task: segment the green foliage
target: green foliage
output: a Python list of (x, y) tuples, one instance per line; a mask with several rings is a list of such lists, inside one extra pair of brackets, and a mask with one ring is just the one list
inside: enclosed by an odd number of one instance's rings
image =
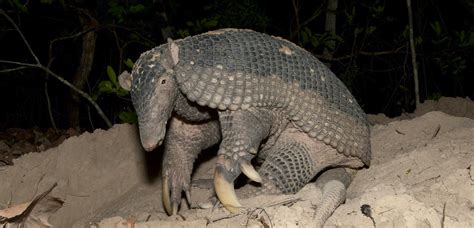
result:
[[(402, 35), (403, 39), (404, 39), (408, 42), (409, 42), (410, 36), (409, 30), (409, 26), (407, 25), (406, 25), (403, 32), (402, 31)], [(420, 34), (418, 37), (416, 33), (414, 33), (414, 40), (415, 46), (420, 45), (421, 45), (423, 41), (423, 38)]]
[(122, 97), (128, 95), (128, 91), (125, 90), (121, 88), (120, 84), (118, 83), (117, 76), (115, 72), (111, 66), (107, 66), (107, 70), (108, 80), (104, 80), (99, 83), (97, 91), (92, 94), (92, 99), (97, 100), (101, 95), (108, 94), (114, 94), (120, 97)]
[(443, 30), (442, 26), (438, 21), (430, 22), (430, 26), (432, 29), (433, 35), (431, 41), (432, 44), (440, 50), (436, 56), (433, 59), (443, 75), (460, 75), (466, 71), (467, 65), (467, 59), (468, 57), (461, 54), (463, 52), (455, 51), (468, 48), (474, 46), (474, 27), (472, 26), (466, 30), (459, 31), (455, 31), (451, 34)]
[[(118, 97), (123, 97), (128, 96), (129, 92), (123, 89), (120, 85), (118, 81), (117, 75), (114, 69), (109, 65), (106, 69), (107, 75), (107, 79), (101, 81), (98, 86), (96, 91), (93, 92), (92, 97), (95, 100), (106, 94), (112, 94)], [(136, 113), (132, 111), (122, 111), (117, 114), (122, 123), (137, 123), (138, 119)], [(133, 68), (134, 63), (131, 59), (127, 58), (123, 63), (129, 68)]]
[[(25, 2), (25, 4), (21, 4), (23, 3), (19, 1), (21, 0), (7, 0), (5, 2), (8, 7), (9, 8), (18, 10), (19, 12), (26, 13), (28, 12), (28, 8), (27, 7)], [(3, 6), (3, 4), (0, 4), (0, 6)]]
[(356, 8), (357, 7), (353, 6), (350, 11), (345, 10), (344, 13), (345, 13), (347, 26), (352, 26), (354, 24), (354, 20), (356, 13)]
[(329, 32), (326, 32), (321, 34), (313, 33), (309, 28), (305, 26), (300, 33), (301, 34), (301, 38), (300, 42), (305, 46), (309, 44), (315, 49), (323, 48), (327, 48), (330, 50), (334, 50), (335, 48), (336, 42), (343, 42), (342, 38), (336, 35)]
[(454, 33), (457, 44), (460, 47), (466, 47), (473, 46), (474, 44), (474, 30), (472, 27), (470, 31), (465, 31), (465, 30), (458, 32), (455, 31)]
[(135, 112), (123, 111), (121, 112), (120, 112), (118, 116), (122, 123), (136, 123), (138, 122), (138, 118)]
[(438, 101), (442, 96), (442, 94), (438, 92), (433, 92), (435, 93), (430, 93), (432, 94), (428, 95), (427, 99), (430, 100)]
[(218, 28), (236, 27), (243, 28), (253, 28), (259, 30), (264, 30), (269, 24), (270, 18), (265, 15), (258, 5), (258, 1), (246, 0), (227, 0), (217, 1), (216, 1), (207, 6), (204, 7), (204, 10), (209, 17), (188, 21), (185, 28), (178, 29), (177, 33), (179, 37), (186, 37), (191, 35), (200, 33)]
[(134, 64), (134, 62), (129, 58), (127, 58), (124, 62), (124, 63), (128, 68), (132, 69)]
[[(466, 69), (466, 59), (460, 56), (453, 56), (450, 54), (443, 54), (439, 57), (435, 57), (434, 60), (437, 64), (441, 70), (442, 74), (447, 75), (449, 76), (450, 74), (454, 75), (458, 75)], [(453, 58), (447, 58), (449, 57), (447, 56), (451, 57)]]
[(133, 5), (129, 7), (129, 12), (132, 14), (137, 14), (143, 12), (145, 10), (145, 6), (144, 6), (141, 4), (136, 4), (138, 5)]
[(49, 4), (53, 3), (54, 0), (41, 0), (40, 2), (44, 4)]
[(177, 33), (179, 37), (185, 37), (198, 33), (205, 31), (212, 30), (217, 28), (218, 22), (216, 17), (212, 17), (214, 18), (206, 18), (199, 20), (194, 21), (190, 21), (186, 23), (187, 26), (193, 29), (178, 29)]
[(124, 4), (120, 1), (109, 1), (108, 6), (109, 6), (108, 13), (110, 14), (116, 19), (118, 23), (122, 23), (126, 20), (128, 16), (135, 14), (139, 14), (145, 11), (146, 7), (144, 5), (140, 4)]
[(373, 18), (379, 17), (383, 15), (385, 8), (384, 6), (380, 5), (375, 5), (369, 8), (370, 9), (370, 13)]
[(62, 6), (66, 5), (65, 4), (64, 0), (41, 0), (39, 1), (43, 4), (47, 4), (50, 5), (54, 3), (58, 3)]
[(439, 22), (437, 21), (430, 23), (430, 26), (434, 32), (435, 33), (434, 36), (431, 41), (435, 44), (440, 44), (448, 40), (448, 36), (444, 33)]

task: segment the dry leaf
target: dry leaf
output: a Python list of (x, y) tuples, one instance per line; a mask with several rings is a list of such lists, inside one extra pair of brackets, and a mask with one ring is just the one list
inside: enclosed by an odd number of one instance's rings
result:
[(39, 195), (35, 197), (32, 201), (12, 206), (2, 210), (0, 210), (0, 225), (2, 225), (6, 228), (14, 227), (35, 228), (47, 228), (52, 226), (48, 221), (49, 216), (54, 213), (60, 208), (61, 208), (64, 202), (58, 198), (47, 196), (57, 185), (56, 182), (50, 189)]

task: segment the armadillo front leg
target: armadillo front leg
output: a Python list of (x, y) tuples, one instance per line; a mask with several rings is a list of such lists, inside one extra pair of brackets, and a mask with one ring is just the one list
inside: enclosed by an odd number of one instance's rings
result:
[(209, 147), (218, 143), (221, 137), (218, 121), (211, 121), (197, 124), (193, 123), (189, 123), (178, 118), (172, 116), (169, 129), (165, 139), (163, 165), (162, 169), (163, 181), (163, 190), (162, 194), (164, 207), (168, 214), (176, 214), (181, 200), (182, 192), (184, 191), (189, 202), (191, 176), (194, 160), (201, 151)]
[(251, 179), (257, 182), (261, 182), (261, 177), (250, 164), (250, 160), (255, 156), (262, 140), (269, 135), (272, 123), (272, 115), (266, 110), (255, 108), (251, 108), (247, 110), (225, 111), (219, 113), (219, 118), (222, 134), (222, 141), (218, 153), (218, 160), (216, 166), (214, 180), (215, 189), (217, 196), (223, 205), (231, 212), (238, 212), (240, 205), (236, 196), (233, 182), (242, 172)]

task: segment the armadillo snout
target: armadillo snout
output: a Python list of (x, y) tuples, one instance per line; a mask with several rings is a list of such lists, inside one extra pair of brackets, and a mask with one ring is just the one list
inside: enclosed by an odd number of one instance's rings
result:
[(152, 142), (143, 142), (142, 140), (142, 147), (143, 147), (145, 151), (149, 152), (152, 151), (158, 146), (162, 144), (163, 140), (162, 139), (160, 140), (156, 143)]
[(146, 129), (140, 128), (140, 138), (142, 146), (144, 150), (149, 152), (154, 150), (154, 149), (162, 144), (164, 140), (165, 132), (164, 130), (154, 129)]

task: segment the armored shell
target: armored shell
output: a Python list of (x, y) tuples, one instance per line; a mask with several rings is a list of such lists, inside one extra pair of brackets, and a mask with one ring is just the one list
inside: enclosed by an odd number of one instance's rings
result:
[[(174, 41), (179, 48), (178, 63), (174, 66), (173, 71), (181, 91), (188, 99), (201, 105), (221, 110), (244, 110), (250, 107), (261, 107), (281, 111), (299, 129), (313, 138), (324, 142), (346, 155), (360, 158), (368, 166), (370, 162), (370, 136), (368, 123), (365, 114), (347, 88), (327, 67), (309, 52), (286, 40), (250, 30), (230, 29), (222, 29), (201, 34)], [(144, 65), (154, 64), (160, 56), (155, 53), (164, 53), (168, 45), (165, 44), (142, 54), (134, 70), (143, 70)], [(166, 70), (154, 67), (154, 71), (157, 77)], [(152, 79), (145, 79), (135, 78), (134, 80), (150, 81)], [(141, 77), (152, 77), (148, 74)], [(135, 93), (141, 88), (135, 88)]]

